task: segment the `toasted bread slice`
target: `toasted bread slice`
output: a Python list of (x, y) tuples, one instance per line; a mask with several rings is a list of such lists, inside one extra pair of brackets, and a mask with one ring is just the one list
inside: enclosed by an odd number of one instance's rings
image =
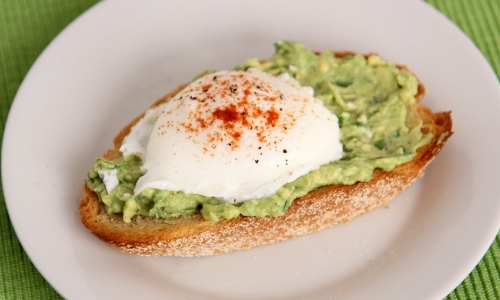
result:
[[(135, 216), (130, 223), (124, 223), (121, 214), (108, 214), (96, 193), (83, 186), (83, 195), (79, 207), (83, 224), (95, 235), (110, 245), (122, 251), (142, 255), (200, 256), (217, 254), (249, 248), (290, 239), (321, 230), (331, 226), (345, 223), (383, 204), (387, 203), (423, 174), (426, 167), (438, 154), (452, 133), (452, 121), (450, 112), (433, 113), (430, 109), (420, 104), (410, 107), (410, 113), (418, 116), (424, 123), (422, 132), (434, 134), (431, 142), (418, 149), (416, 157), (412, 161), (398, 166), (389, 172), (376, 169), (370, 182), (360, 182), (353, 185), (330, 185), (315, 190), (303, 197), (296, 199), (282, 217), (250, 217), (240, 216), (231, 220), (207, 221), (198, 213), (165, 220), (153, 217)], [(107, 159), (114, 159), (122, 155), (118, 150), (124, 138), (130, 131), (132, 127), (142, 116), (142, 114), (121, 130), (114, 140), (114, 148), (103, 155)], [(186, 85), (183, 85), (157, 101), (153, 106), (168, 100), (177, 94)], [(425, 87), (420, 83), (417, 98), (418, 102), (425, 93)], [(335, 54), (341, 56), (352, 54), (350, 51)]]

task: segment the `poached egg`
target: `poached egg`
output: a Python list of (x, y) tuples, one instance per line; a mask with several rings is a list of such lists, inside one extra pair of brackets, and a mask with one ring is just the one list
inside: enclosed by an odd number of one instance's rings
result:
[(138, 181), (134, 192), (138, 194), (145, 188), (165, 189), (216, 198), (229, 203), (237, 203), (269, 196), (276, 193), (280, 187), (317, 168), (324, 164), (340, 159), (343, 154), (337, 117), (329, 111), (320, 100), (313, 97), (313, 88), (303, 87), (286, 73), (276, 77), (255, 69), (244, 71), (223, 71), (206, 75), (192, 82), (169, 101), (147, 111), (144, 116), (131, 130), (124, 140), (120, 150), (124, 156), (135, 154), (142, 158), (143, 162), (141, 169), (144, 174)]

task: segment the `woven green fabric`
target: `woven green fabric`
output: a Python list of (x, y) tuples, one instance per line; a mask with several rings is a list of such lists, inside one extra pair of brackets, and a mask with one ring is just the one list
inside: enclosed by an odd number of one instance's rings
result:
[[(8, 112), (20, 83), (35, 60), (52, 39), (67, 25), (80, 14), (97, 2), (97, 0), (36, 0), (2, 0), (0, 6), (0, 136), (2, 136)], [(0, 186), (0, 299), (56, 299), (60, 298), (34, 267), (20, 245), (8, 218), (2, 187)], [(499, 77), (500, 71), (500, 0), (429, 0), (428, 2), (443, 13), (463, 30), (475, 43), (490, 63)], [(482, 299), (500, 299), (500, 234), (474, 271), (445, 299), (449, 300)]]

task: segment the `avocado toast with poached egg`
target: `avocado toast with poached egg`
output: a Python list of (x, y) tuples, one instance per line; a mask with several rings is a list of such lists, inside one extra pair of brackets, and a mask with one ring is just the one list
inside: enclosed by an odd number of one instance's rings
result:
[[(153, 104), (152, 109), (135, 119), (120, 132), (113, 142), (115, 147), (96, 160), (83, 188), (84, 195), (80, 203), (82, 222), (98, 237), (123, 251), (144, 255), (166, 255), (189, 256), (209, 255), (249, 248), (292, 238), (348, 221), (390, 200), (423, 174), (425, 168), (436, 156), (452, 133), (451, 113), (435, 113), (419, 103), (425, 92), (423, 84), (407, 69), (383, 60), (376, 55), (359, 55), (352, 53), (312, 52), (302, 45), (288, 41), (276, 42), (276, 53), (264, 62), (252, 58), (234, 71), (208, 72), (188, 85), (181, 86)], [(151, 131), (138, 130), (141, 119)], [(138, 143), (128, 143), (135, 136)]]

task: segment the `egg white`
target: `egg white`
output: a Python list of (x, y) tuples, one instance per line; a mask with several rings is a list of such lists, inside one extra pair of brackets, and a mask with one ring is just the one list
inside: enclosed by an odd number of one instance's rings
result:
[(313, 90), (309, 87), (301, 87), (297, 81), (286, 74), (276, 77), (252, 68), (248, 71), (223, 71), (201, 77), (190, 84), (169, 101), (145, 113), (145, 117), (136, 124), (124, 141), (120, 150), (124, 156), (131, 154), (139, 155), (143, 160), (142, 170), (145, 174), (138, 181), (135, 190), (136, 194), (146, 188), (166, 189), (217, 198), (224, 202), (236, 203), (269, 196), (277, 192), (280, 187), (324, 164), (340, 159), (343, 153), (337, 117), (328, 111), (321, 101), (313, 97)]

